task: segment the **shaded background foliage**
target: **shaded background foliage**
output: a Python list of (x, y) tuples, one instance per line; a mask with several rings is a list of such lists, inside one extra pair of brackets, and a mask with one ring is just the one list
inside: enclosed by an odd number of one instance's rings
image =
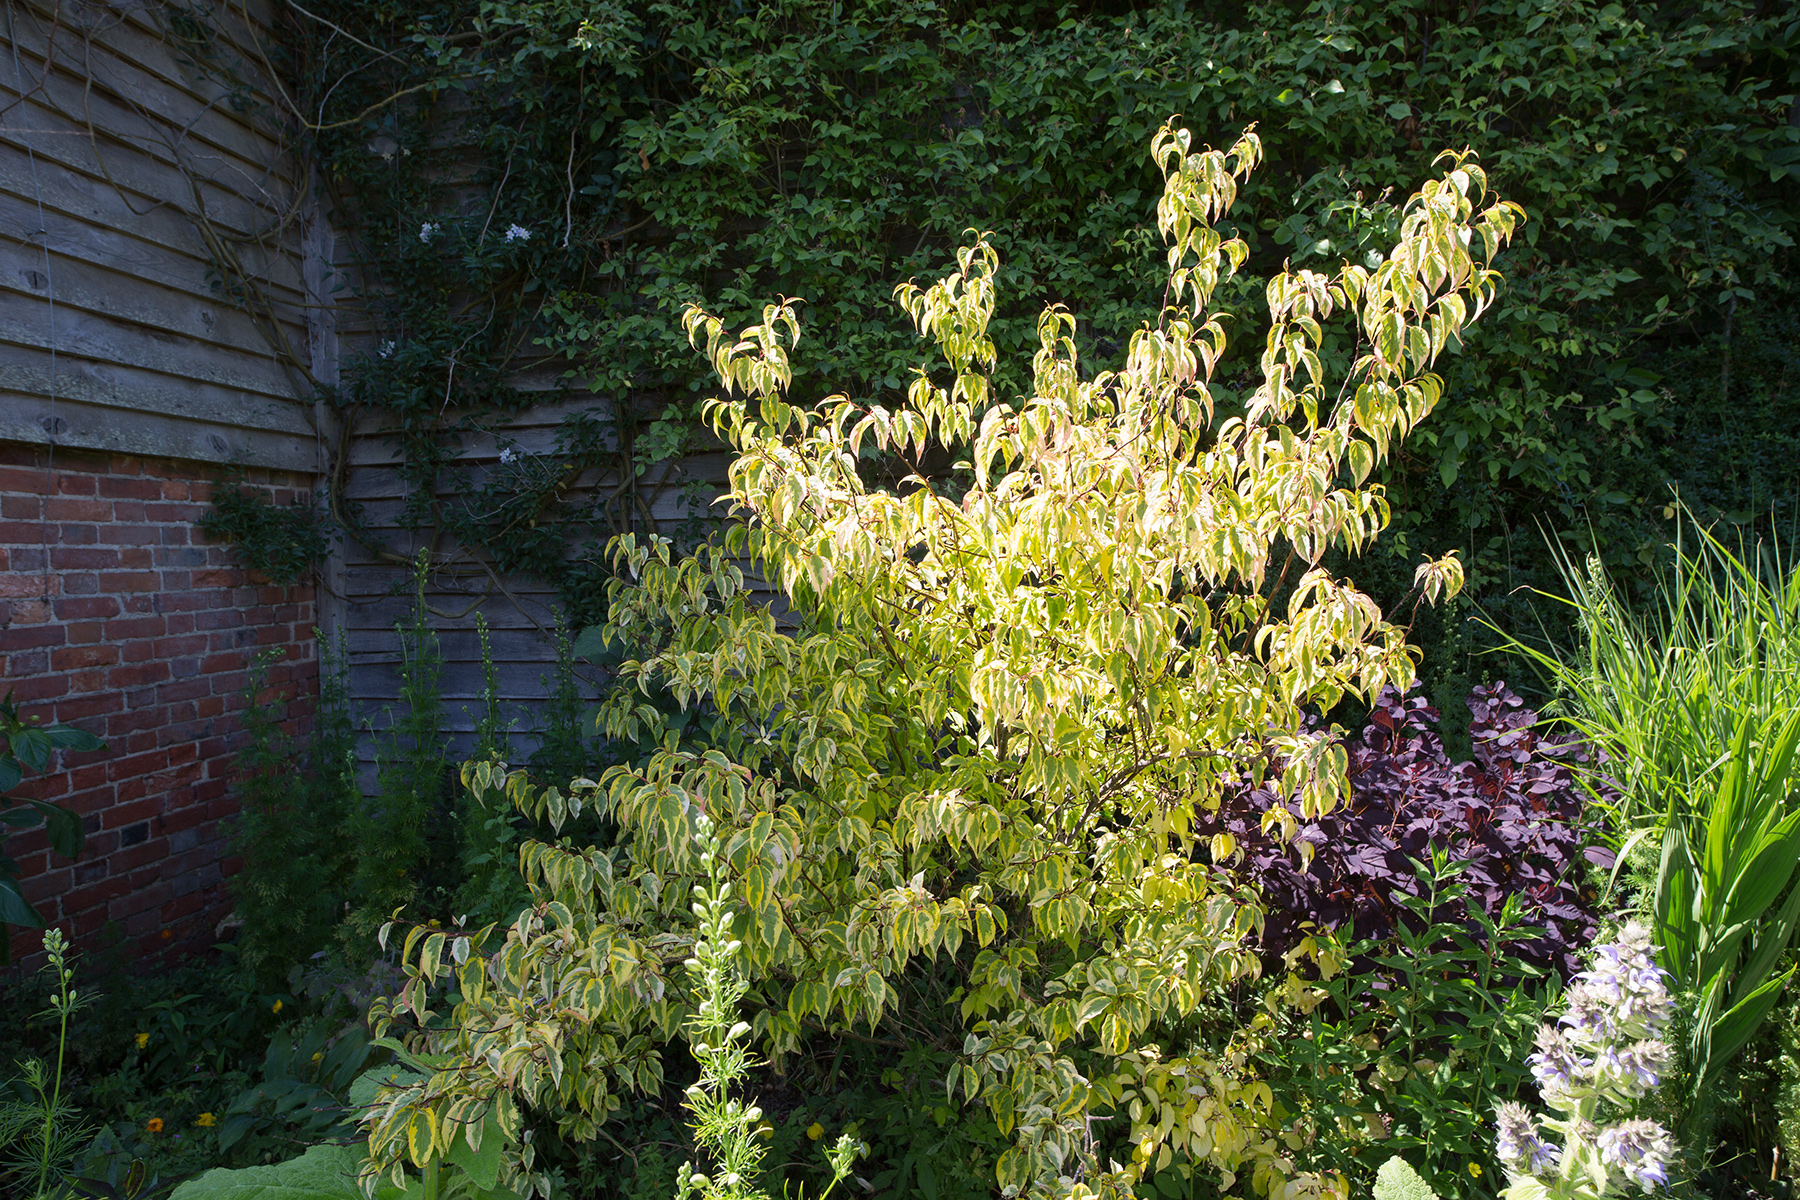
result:
[[(995, 233), (1013, 301), (992, 327), (1003, 363), (1028, 342), (1044, 301), (1074, 308), (1085, 353), (1115, 359), (1157, 272), (1145, 138), (1170, 111), (1215, 144), (1255, 120), (1270, 158), (1232, 214), (1258, 271), (1362, 255), (1395, 221), (1389, 193), (1405, 194), (1439, 148), (1469, 146), (1532, 218), (1501, 264), (1510, 280), (1502, 308), (1444, 368), (1448, 399), (1385, 472), (1396, 525), (1356, 575), (1385, 603), (1403, 607), (1418, 554), (1461, 547), (1472, 583), (1463, 608), (1419, 619), (1431, 693), (1448, 711), (1480, 670), (1466, 617), (1473, 602), (1515, 627), (1528, 621), (1515, 588), (1551, 581), (1541, 528), (1553, 528), (1629, 575), (1658, 561), (1672, 486), (1708, 515), (1747, 524), (1790, 521), (1799, 489), (1791, 268), (1800, 150), (1794, 50), (1800, 20), (1780, 4), (1709, 0), (1683, 6), (1551, 0), (1208, 5), (843, 3), (808, 0), (710, 5), (532, 0), (328, 0), (295, 14), (294, 73), (341, 228), (355, 240), (381, 333), (333, 398), (348, 414), (392, 420), (414, 499), (408, 519), (488, 550), (500, 567), (558, 580), (579, 620), (592, 620), (598, 559), (580, 547), (643, 518), (628, 494), (577, 499), (574, 468), (630, 461), (633, 472), (700, 447), (694, 408), (705, 387), (673, 317), (690, 300), (741, 321), (779, 294), (808, 300), (796, 396), (834, 385), (866, 398), (898, 391), (914, 342), (889, 301), (894, 281), (939, 270), (971, 222)], [(546, 354), (605, 405), (565, 426), (558, 470), (475, 476), (456, 462), (463, 439), (527, 403), (509, 374)], [(1263, 299), (1240, 289), (1221, 298), (1235, 313), (1236, 362), (1253, 366)]]

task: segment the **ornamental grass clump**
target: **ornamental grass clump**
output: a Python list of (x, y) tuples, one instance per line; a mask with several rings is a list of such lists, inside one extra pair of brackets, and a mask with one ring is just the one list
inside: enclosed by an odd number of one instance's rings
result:
[[(1598, 947), (1592, 967), (1580, 975), (1568, 994), (1567, 1010), (1557, 1023), (1540, 1028), (1530, 1066), (1546, 1105), (1561, 1115), (1540, 1120), (1518, 1102), (1498, 1105), (1496, 1151), (1511, 1176), (1505, 1200), (1541, 1200), (1623, 1194), (1633, 1185), (1645, 1193), (1667, 1186), (1675, 1146), (1658, 1122), (1630, 1116), (1633, 1106), (1658, 1085), (1671, 1058), (1670, 1047), (1661, 1039), (1673, 1007), (1648, 930), (1634, 920), (1612, 942)], [(1560, 1146), (1544, 1136), (1545, 1130), (1562, 1138)]]

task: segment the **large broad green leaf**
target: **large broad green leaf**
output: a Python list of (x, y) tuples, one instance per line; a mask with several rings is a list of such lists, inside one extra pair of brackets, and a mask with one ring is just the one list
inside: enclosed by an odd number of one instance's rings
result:
[(103, 748), (104, 742), (93, 734), (70, 726), (59, 724), (48, 728), (44, 731), (55, 748), (80, 752), (90, 752)]
[(51, 848), (56, 854), (69, 858), (79, 857), (84, 844), (84, 831), (79, 814), (57, 804), (34, 800), (27, 802), (43, 819)]
[(505, 1136), (494, 1117), (489, 1116), (482, 1124), (479, 1150), (470, 1150), (466, 1137), (458, 1136), (448, 1156), (448, 1162), (466, 1172), (480, 1191), (491, 1191), (496, 1188), (506, 1142)]
[(357, 1182), (362, 1163), (361, 1146), (320, 1145), (309, 1148), (301, 1157), (273, 1165), (232, 1170), (215, 1169), (178, 1186), (170, 1200), (365, 1200)]
[(44, 920), (24, 898), (13, 881), (9, 879), (0, 879), (0, 923), (36, 928), (43, 928)]

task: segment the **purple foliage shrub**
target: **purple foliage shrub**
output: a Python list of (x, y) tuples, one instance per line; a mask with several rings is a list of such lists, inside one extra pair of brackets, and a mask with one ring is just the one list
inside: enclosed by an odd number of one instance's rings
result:
[[(1281, 800), (1268, 789), (1240, 788), (1226, 797), (1217, 812), (1201, 814), (1199, 833), (1230, 832), (1243, 852), (1232, 869), (1259, 887), (1268, 909), (1261, 950), (1272, 963), (1307, 935), (1306, 923), (1334, 929), (1346, 941), (1387, 936), (1403, 921), (1419, 922), (1401, 901), (1425, 890), (1413, 861), (1429, 863), (1436, 848), (1461, 865), (1468, 903), (1497, 918), (1509, 896), (1518, 895), (1525, 924), (1541, 932), (1508, 948), (1514, 956), (1569, 977), (1579, 970), (1579, 951), (1590, 943), (1597, 926), (1582, 856), (1601, 862), (1606, 852), (1587, 848), (1583, 791), (1573, 769), (1589, 757), (1582, 744), (1535, 730), (1536, 714), (1502, 683), (1476, 688), (1470, 697), (1474, 759), (1452, 764), (1434, 727), (1440, 714), (1421, 697), (1404, 698), (1390, 687), (1379, 695), (1363, 732), (1347, 746), (1350, 801), (1323, 818), (1300, 822), (1299, 840), (1315, 848), (1311, 863), (1303, 869), (1299, 852), (1262, 828), (1262, 816)], [(1479, 929), (1461, 900), (1430, 916)]]

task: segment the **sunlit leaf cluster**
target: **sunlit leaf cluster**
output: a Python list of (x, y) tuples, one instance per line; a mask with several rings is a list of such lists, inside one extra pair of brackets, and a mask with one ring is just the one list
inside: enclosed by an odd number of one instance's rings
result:
[[(787, 400), (802, 324), (793, 303), (774, 303), (742, 333), (695, 308), (686, 323), (726, 388), (708, 415), (735, 450), (731, 495), (745, 519), (728, 545), (680, 559), (665, 540), (618, 539), (606, 636), (631, 652), (599, 720), (615, 739), (652, 738), (664, 719), (652, 695), (717, 714), (718, 744), (698, 751), (670, 741), (643, 761), (546, 793), (494, 763), (470, 764), (464, 782), (556, 824), (598, 805), (622, 831), (616, 849), (528, 844), (520, 860), (537, 903), (508, 930), (414, 932), (404, 954), (412, 982), (381, 1015), (433, 1027), (415, 1036), (448, 1064), (402, 1094), (370, 1132), (377, 1163), (420, 1158), (401, 1133), (454, 1127), (462, 1106), (515, 1104), (554, 1114), (564, 1136), (588, 1137), (625, 1090), (658, 1085), (657, 1045), (675, 1036), (694, 1000), (682, 971), (695, 935), (685, 898), (702, 869), (696, 839), (715, 825), (738, 913), (732, 931), (755, 988), (746, 1020), (777, 1061), (815, 1033), (890, 1021), (908, 973), (948, 963), (966, 1039), (949, 1093), (987, 1108), (1015, 1145), (997, 1165), (1005, 1195), (1119, 1195), (1177, 1151), (1270, 1198), (1341, 1192), (1343, 1181), (1297, 1171), (1267, 1093), (1229, 1045), (1187, 1037), (1181, 1023), (1258, 964), (1246, 940), (1262, 920), (1257, 901), (1216, 870), (1233, 849), (1196, 833), (1196, 819), (1237, 782), (1267, 783), (1305, 815), (1331, 811), (1345, 792), (1343, 748), (1303, 712), (1413, 678), (1413, 653), (1371, 600), (1320, 567), (1327, 550), (1364, 547), (1388, 518), (1380, 490), (1361, 481), (1442, 395), (1433, 361), (1496, 296), (1490, 259), (1520, 220), (1468, 156), (1455, 156), (1404, 206), (1395, 242), (1377, 263), (1274, 275), (1260, 386), (1240, 412), (1220, 409), (1208, 381), (1228, 335), (1211, 298), (1244, 261), (1244, 245), (1217, 228), (1261, 152), (1254, 131), (1221, 152), (1168, 125), (1151, 145), (1164, 185), (1157, 218), (1168, 246), (1165, 301), (1131, 337), (1122, 368), (1084, 375), (1064, 308), (1044, 311), (1027, 397), (998, 393), (988, 327), (1003, 280), (998, 252), (977, 235), (943, 280), (896, 290), (901, 305), (943, 360), (917, 369), (899, 407), (834, 397), (808, 407)], [(1348, 376), (1327, 376), (1317, 350), (1332, 326), (1359, 348)], [(1089, 1134), (1093, 1116), (1128, 1110), (1130, 1141), (1102, 1154)], [(954, 491), (927, 459), (962, 453)], [(1451, 562), (1426, 564), (1426, 577), (1454, 589)], [(434, 1013), (434, 990), (448, 981), (458, 1002)], [(779, 607), (754, 591), (759, 576), (779, 590)]]

